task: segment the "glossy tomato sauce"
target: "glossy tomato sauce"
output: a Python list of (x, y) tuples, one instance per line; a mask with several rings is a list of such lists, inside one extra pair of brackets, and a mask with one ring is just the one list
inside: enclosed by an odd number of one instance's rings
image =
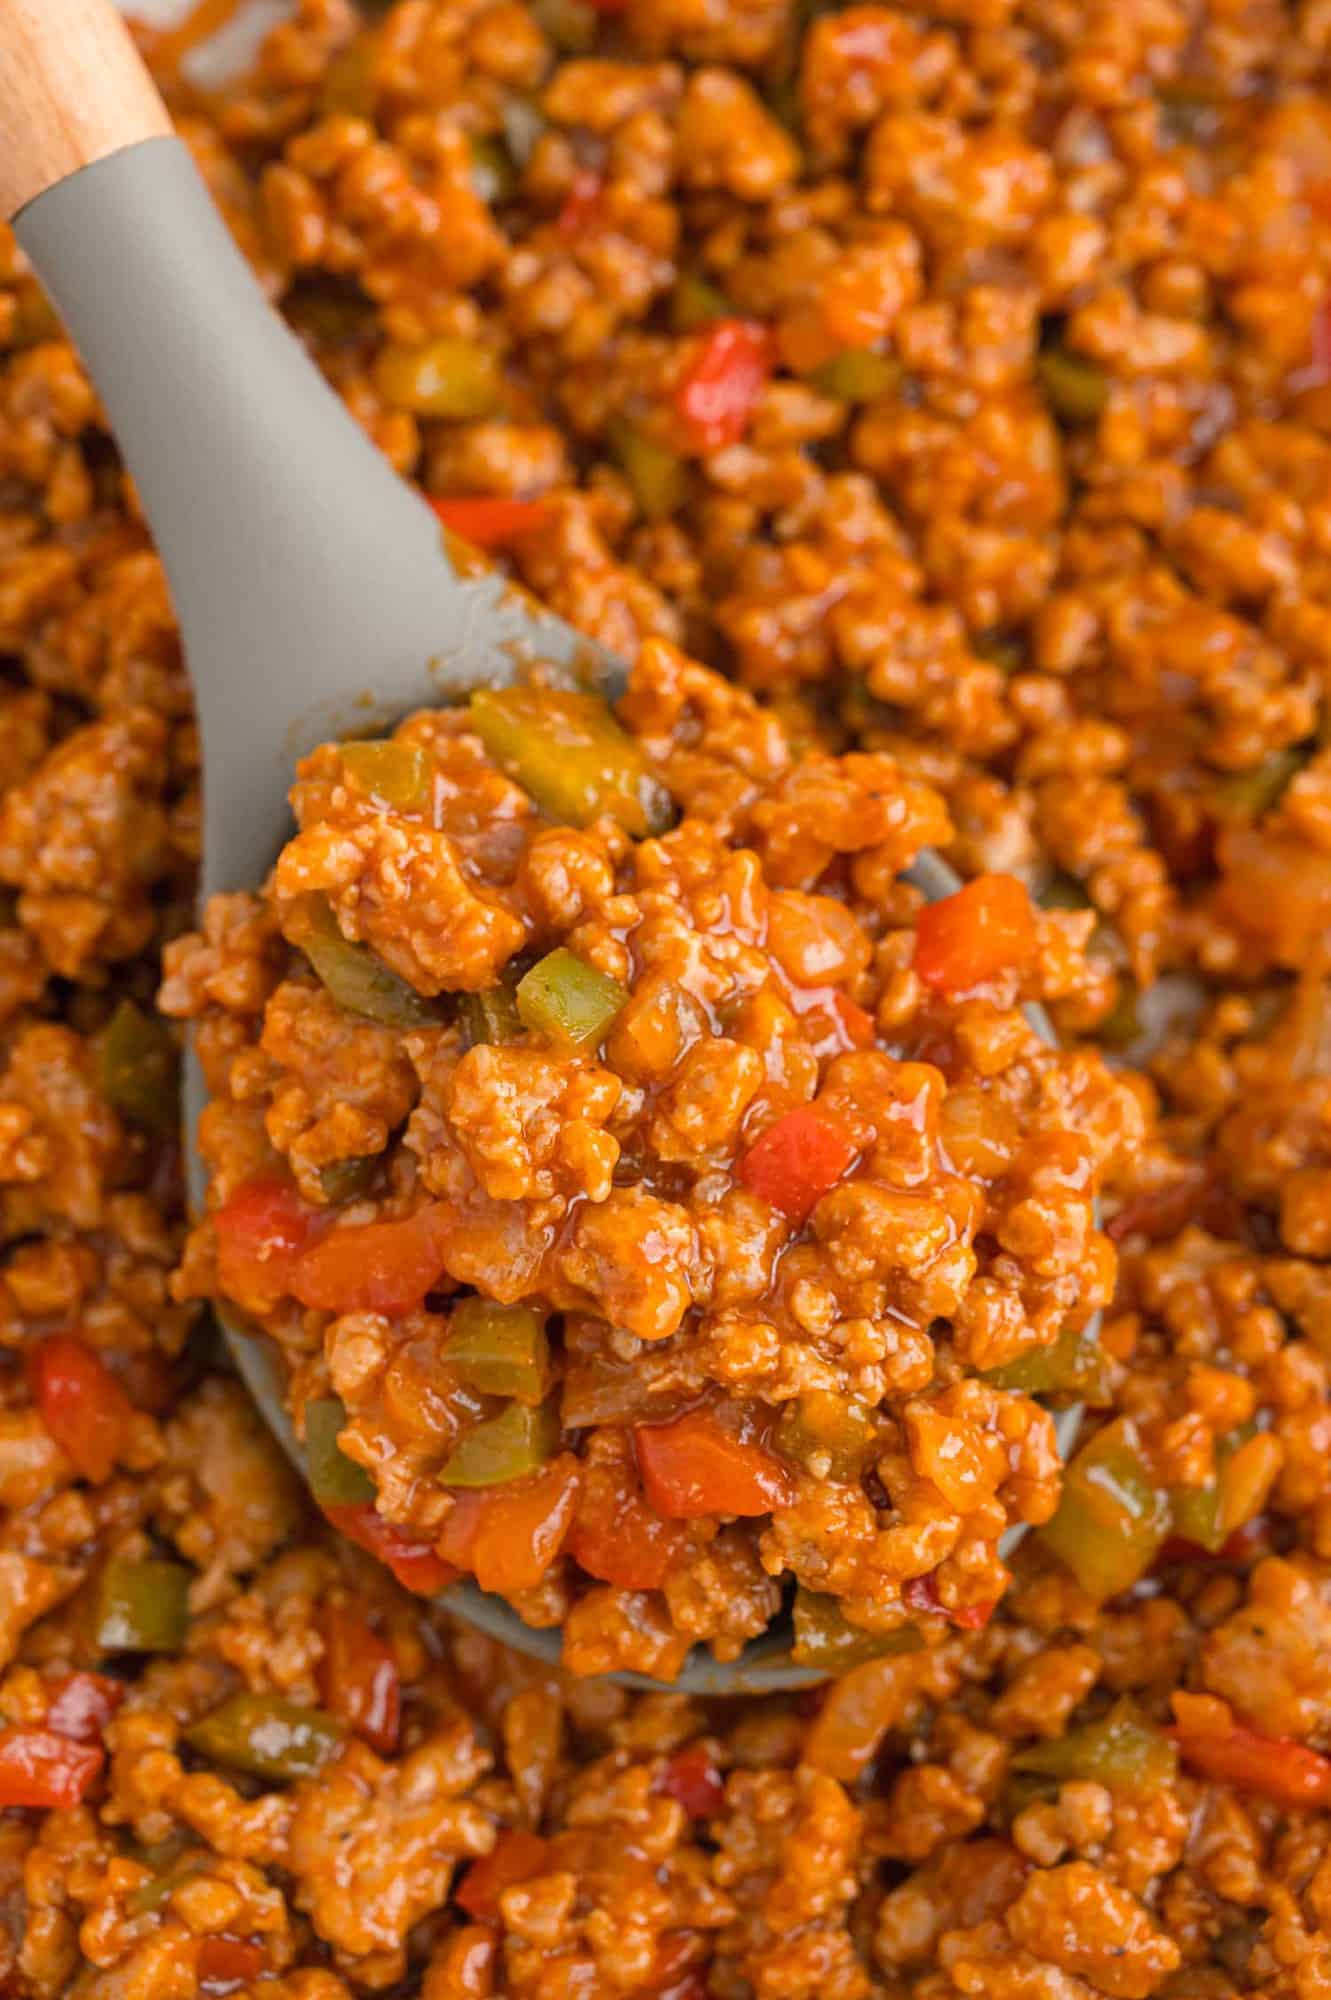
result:
[[(1316, 4), (798, 6), (791, 0), (301, 0), (241, 78), (205, 93), (177, 36), (143, 38), (213, 189), (273, 297), (381, 448), (463, 538), (632, 665), (617, 722), (542, 764), (524, 714), (413, 717), (387, 746), (327, 746), (296, 775), (296, 833), (267, 885), (194, 915), (198, 754), (168, 593), (90, 386), (9, 236), (0, 236), (0, 1332), (0, 1985), (25, 1999), (661, 1996), (661, 2000), (1317, 2000), (1331, 1976), (1331, 1293), (1327, 493), (1331, 492), (1331, 160), (1326, 23)], [(728, 1706), (607, 1687), (600, 1666), (671, 1671), (694, 1640), (727, 1657), (786, 1601), (828, 1680), (811, 1695)], [(312, 1505), (219, 1361), (203, 1305), (214, 1297), (277, 1335), (321, 1498)], [(429, 1594), (465, 1572), (568, 1636), (558, 1675), (451, 1623)], [(174, 1127), (181, 1017), (206, 1055), (215, 1208), (187, 1232)], [(963, 900), (923, 911), (899, 871), (927, 843), (968, 882)], [(1048, 1412), (1070, 1398), (1087, 1408), (1077, 1456), (1059, 1473)], [(1035, 1043), (1017, 1003), (1042, 997), (1060, 1054)], [(1028, 1522), (1007, 1581), (997, 1537)]]

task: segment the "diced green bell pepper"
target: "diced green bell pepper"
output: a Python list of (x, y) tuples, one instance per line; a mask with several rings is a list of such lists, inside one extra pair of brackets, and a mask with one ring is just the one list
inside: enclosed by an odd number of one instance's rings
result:
[(340, 1397), (328, 1396), (307, 1401), (304, 1410), (304, 1441), (309, 1484), (314, 1498), (322, 1505), (356, 1505), (375, 1499), (375, 1484), (368, 1471), (343, 1452), (338, 1440), (348, 1418)]
[(1179, 144), (1201, 143), (1214, 136), (1218, 113), (1223, 109), (1224, 99), (1219, 83), (1200, 79), (1182, 78), (1160, 86), (1156, 91), (1164, 135), (1168, 143)]
[(151, 1879), (134, 1892), (129, 1899), (129, 1907), (136, 1914), (150, 1914), (162, 1908), (176, 1888), (199, 1872), (203, 1864), (203, 1855), (190, 1849), (185, 1835), (176, 1835), (132, 1853), (132, 1858), (154, 1871)]
[(540, 1404), (550, 1387), (550, 1353), (543, 1315), (531, 1306), (498, 1304), (478, 1297), (462, 1299), (452, 1310), (442, 1359), (466, 1386), (482, 1394), (508, 1397), (527, 1404)]
[(315, 1776), (340, 1749), (347, 1735), (346, 1725), (333, 1716), (274, 1695), (243, 1692), (233, 1696), (184, 1731), (186, 1744), (212, 1761), (264, 1780), (284, 1782)]
[(903, 377), (900, 363), (892, 356), (865, 349), (847, 349), (814, 369), (811, 379), (817, 388), (840, 401), (857, 404), (872, 402), (897, 390)]
[(1219, 1552), (1226, 1538), (1219, 1524), (1220, 1489), (1218, 1480), (1212, 1477), (1204, 1486), (1172, 1489), (1170, 1498), (1172, 1529), (1177, 1536), (1191, 1545), (1213, 1554)]
[(319, 1171), (320, 1186), (325, 1202), (330, 1205), (346, 1204), (365, 1195), (373, 1183), (381, 1155), (366, 1155), (350, 1157), (330, 1163)]
[(1252, 769), (1231, 775), (1215, 784), (1214, 795), (1216, 802), (1226, 817), (1252, 822), (1263, 817), (1278, 801), (1292, 780), (1308, 761), (1309, 750), (1292, 748), (1273, 753)]
[(1109, 1358), (1097, 1341), (1083, 1330), (1066, 1326), (1052, 1345), (1030, 1351), (1005, 1366), (986, 1372), (985, 1379), (996, 1387), (1038, 1396), (1051, 1395), (1067, 1396), (1103, 1408), (1111, 1399), (1112, 1368)]
[(1149, 1569), (1168, 1532), (1170, 1520), (1167, 1496), (1157, 1485), (1132, 1420), (1121, 1417), (1100, 1430), (1064, 1470), (1061, 1502), (1053, 1518), (1037, 1531), (1040, 1541), (1066, 1564), (1087, 1594), (1102, 1600), (1129, 1588)]
[(576, 1051), (589, 1051), (598, 1047), (630, 996), (619, 983), (561, 946), (539, 961), (518, 984), (516, 995), (517, 1010), (526, 1027), (565, 1048)]
[(102, 1036), (99, 1059), (101, 1089), (109, 1104), (128, 1121), (160, 1136), (172, 1130), (178, 1119), (178, 1054), (167, 1023), (127, 999), (120, 1001)]
[(553, 820), (582, 827), (607, 814), (636, 838), (665, 831), (672, 819), (669, 795), (651, 772), (637, 744), (620, 726), (607, 704), (597, 696), (578, 691), (524, 686), (477, 690), (470, 699), (470, 721), (496, 764), (526, 790), (538, 808)]
[(1085, 425), (1094, 422), (1104, 411), (1110, 397), (1110, 382), (1103, 369), (1094, 362), (1055, 345), (1037, 356), (1036, 370), (1046, 401), (1056, 417), (1067, 425)]
[(598, 15), (590, 0), (531, 0), (532, 13), (539, 26), (561, 53), (573, 55), (586, 53), (596, 45)]
[(516, 1000), (517, 979), (507, 971), (496, 986), (480, 993), (459, 996), (457, 1011), (469, 1047), (485, 1044), (499, 1046), (515, 1041), (524, 1031)]
[(441, 1019), (437, 1006), (379, 960), (367, 946), (345, 939), (329, 907), (313, 907), (300, 926), (296, 941), (335, 1003), (346, 1012), (382, 1025), (404, 1029), (435, 1024)]
[(612, 448), (644, 519), (654, 522), (670, 518), (684, 503), (689, 489), (689, 474), (685, 461), (676, 453), (625, 421), (617, 421), (611, 426), (610, 437)]
[(685, 272), (677, 280), (670, 300), (670, 318), (672, 330), (678, 333), (689, 333), (730, 315), (732, 311), (730, 302), (719, 288), (697, 274)]
[(1103, 1717), (1054, 1739), (1030, 1746), (1013, 1755), (1014, 1770), (1053, 1777), (1061, 1782), (1092, 1781), (1118, 1791), (1145, 1795), (1170, 1785), (1177, 1771), (1177, 1754), (1171, 1741), (1141, 1718), (1130, 1702), (1121, 1701)]
[(503, 139), (495, 137), (476, 137), (471, 140), (471, 181), (475, 193), (489, 205), (509, 199), (516, 191), (521, 175)]
[(896, 711), (870, 694), (862, 681), (849, 681), (841, 692), (837, 704), (838, 717), (844, 727), (862, 741), (872, 732), (890, 730), (897, 719)]
[(994, 631), (977, 637), (973, 643), (974, 654), (995, 665), (1006, 674), (1018, 673), (1027, 664), (1027, 649), (1022, 639), (1013, 634)]
[(1038, 902), (1044, 909), (1084, 910), (1091, 907), (1091, 901), (1083, 885), (1076, 877), (1056, 869), (1039, 893)]
[(421, 746), (395, 740), (348, 740), (339, 746), (339, 755), (344, 768), (360, 790), (399, 810), (412, 812), (421, 811), (430, 803), (430, 757)]
[(1117, 1049), (1126, 1048), (1136, 1041), (1143, 1031), (1138, 1005), (1139, 989), (1129, 974), (1121, 972), (1118, 976), (1118, 994), (1110, 1011), (1098, 1025), (1096, 1032), (1098, 1039), (1107, 1047)]
[(379, 355), (374, 372), (376, 387), (389, 406), (425, 417), (464, 420), (485, 418), (499, 407), (503, 393), (503, 374), (495, 353), (476, 340), (444, 335), (417, 346), (387, 345)]
[(537, 1470), (550, 1459), (558, 1448), (560, 1432), (559, 1417), (552, 1401), (536, 1406), (514, 1402), (493, 1418), (481, 1422), (463, 1435), (440, 1472), (440, 1483), (451, 1487), (481, 1488), (504, 1484)]
[(1257, 1431), (1256, 1423), (1248, 1422), (1217, 1442), (1215, 1448), (1215, 1469), (1212, 1477), (1201, 1487), (1179, 1487), (1171, 1490), (1170, 1499), (1172, 1532), (1179, 1538), (1212, 1554), (1219, 1553), (1228, 1538), (1229, 1531), (1221, 1517), (1221, 1474), (1226, 1463)]
[(177, 1653), (183, 1645), (188, 1627), (188, 1592), (193, 1572), (185, 1565), (162, 1559), (114, 1560), (105, 1565), (97, 1586), (95, 1612), (95, 1640), (102, 1652)]
[(1014, 1772), (1009, 1770), (1000, 1795), (999, 1809), (1002, 1822), (1008, 1826), (1032, 1805), (1052, 1803), (1057, 1800), (1059, 1789), (1058, 1781), (1048, 1775), (1029, 1772)]
[(774, 1441), (778, 1454), (805, 1469), (831, 1479), (850, 1482), (860, 1479), (872, 1450), (876, 1431), (868, 1412), (831, 1391), (809, 1391), (785, 1407), (775, 1431)]
[(825, 1670), (830, 1677), (870, 1659), (901, 1655), (921, 1650), (925, 1642), (915, 1625), (905, 1625), (888, 1633), (874, 1634), (848, 1624), (837, 1598), (798, 1587), (793, 1608), (795, 1639), (791, 1657), (797, 1664)]

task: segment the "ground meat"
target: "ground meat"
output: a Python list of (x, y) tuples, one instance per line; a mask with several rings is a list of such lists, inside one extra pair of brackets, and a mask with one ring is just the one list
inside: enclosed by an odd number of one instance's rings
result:
[(419, 1746), (397, 1767), (384, 1769), (364, 1746), (352, 1746), (320, 1781), (299, 1794), (290, 1828), (288, 1852), (297, 1903), (309, 1911), (319, 1931), (337, 1950), (355, 1959), (370, 1959), (375, 1977), (394, 1978), (409, 1929), (443, 1901), (457, 1861), (487, 1852), (493, 1844), (493, 1825), (481, 1808), (457, 1796), (471, 1784), (486, 1761), (466, 1723)]
[(1036, 1957), (1086, 1979), (1099, 1991), (1129, 2000), (1145, 2000), (1178, 1965), (1180, 1954), (1173, 1941), (1159, 1934), (1138, 1902), (1085, 1863), (1075, 1862), (1030, 1876), (1004, 1920), (1013, 1940)]
[(163, 721), (151, 711), (132, 707), (116, 718), (93, 724), (67, 738), (33, 776), (7, 790), (0, 820), (0, 876), (17, 890), (19, 921), (36, 939), (52, 971), (68, 979), (87, 978), (100, 960), (124, 960), (143, 950), (154, 932), (151, 892), (168, 874), (171, 856), (169, 825), (162, 798), (167, 735)]
[(61, 1568), (14, 1551), (0, 1552), (0, 1655), (6, 1663), (14, 1657), (24, 1631), (72, 1590), (78, 1581), (78, 1570)]
[[(620, 716), (650, 779), (648, 824), (541, 808), (459, 712), (418, 716), (395, 739), (432, 777), (428, 815), (375, 804), (336, 745), (304, 766), (279, 876), (192, 916), (200, 762), (170, 593), (91, 383), (8, 230), (0, 237), (0, 1501), (0, 1988), (22, 2000), (187, 2000), (193, 1993), (346, 2000), (400, 1986), (430, 1999), (917, 2000), (1312, 2000), (1331, 1984), (1327, 1647), (1331, 1425), (1328, 612), (1328, 54), (1319, 8), (997, 0), (801, 9), (786, 1), (298, 0), (220, 90), (199, 80), (186, 31), (138, 29), (208, 182), (273, 300), (386, 457), (525, 586), (633, 665)], [(970, 876), (1013, 873), (1038, 903), (1025, 977), (940, 999), (917, 971), (918, 895), (898, 878), (925, 845)], [(189, 1021), (212, 1101), (203, 1130), (218, 1208), (255, 1184), (289, 1197), (247, 1271), (211, 1220), (188, 1231), (170, 1108), (174, 1038), (152, 1044), (156, 1094), (109, 1057), (161, 983), (164, 1011)], [(258, 1428), (198, 1313), (234, 1279), (284, 1355), (302, 1429), (342, 1402), (335, 1536)], [(439, 1475), (505, 1396), (459, 1378), (454, 1319), (471, 1294), (526, 1313), (524, 1436), (563, 1418), (550, 1458), (502, 1496)], [(596, 1679), (624, 1666), (669, 1680), (695, 1640), (727, 1658), (788, 1605), (828, 1651), (825, 1685), (757, 1702), (700, 1702)], [(629, 994), (600, 1047), (574, 1054), (484, 1030), (521, 975), (561, 945)], [(805, 1221), (738, 1171), (765, 1129), (810, 1106), (840, 1123), (855, 1156)], [(705, 1415), (760, 1486), (761, 1511), (660, 1515), (662, 1440)], [(445, 1577), (518, 1549), (509, 1601), (565, 1641), (563, 1672), (505, 1650), (430, 1600)], [(337, 1005), (306, 954), (327, 905), (354, 974), (410, 1018), (391, 1025)], [(291, 1230), (317, 1278), (275, 1302), (270, 1251)], [(1083, 1406), (1076, 1457), (1060, 1475), (1050, 1419)], [(1064, 1045), (1044, 1054), (1016, 1003), (1041, 998)], [(294, 1711), (316, 1771), (286, 1762)], [(450, 414), (458, 366), (481, 390)]]
[[(474, 737), (456, 715), (417, 716), (374, 752), (387, 770), (426, 771), (417, 800), (400, 807), (358, 780), (352, 750), (327, 745), (303, 764), (296, 793), (301, 830), (278, 858), (269, 895), (293, 956), (256, 1017), (249, 980), (219, 973), (234, 904), (174, 955), (166, 1002), (202, 1016), (218, 1092), (202, 1129), (217, 1208), (189, 1255), (236, 1304), (258, 1311), (313, 1394), (309, 1323), (281, 1295), (348, 1321), (364, 1308), (396, 1321), (450, 1281), (527, 1315), (519, 1341), (553, 1314), (599, 1318), (627, 1369), (619, 1422), (660, 1413), (655, 1383), (631, 1389), (637, 1355), (663, 1345), (712, 1403), (687, 1419), (689, 1443), (639, 1435), (650, 1507), (676, 1519), (778, 1516), (772, 1533), (737, 1525), (670, 1581), (665, 1624), (729, 1659), (777, 1610), (783, 1571), (881, 1619), (909, 1581), (937, 1570), (938, 1608), (1000, 1595), (1004, 1577), (994, 1544), (1007, 1521), (1046, 1519), (1056, 1503), (1056, 1456), (1048, 1418), (1012, 1392), (933, 1374), (928, 1329), (955, 1321), (954, 1359), (1008, 1360), (1045, 1345), (1108, 1298), (1112, 1260), (1091, 1213), (1097, 1178), (1135, 1118), (1113, 1080), (1032, 1036), (1016, 1003), (1042, 989), (1021, 889), (1022, 943), (958, 1001), (911, 970), (913, 898), (892, 879), (942, 805), (882, 755), (803, 762), (765, 753), (754, 709), (736, 715), (756, 780), (746, 810), (759, 853), (694, 818), (634, 843), (640, 797), (664, 797), (672, 762), (659, 721), (681, 673), (713, 710), (722, 704), (702, 670), (657, 653), (635, 668), (625, 709), (652, 730), (640, 747), (602, 713), (594, 768), (573, 735), (567, 764), (595, 794), (590, 825), (565, 832), (529, 721), (494, 748), (490, 708), (476, 707)], [(553, 1452), (526, 1453), (493, 1495), (443, 1508), (437, 1490), (495, 1417), (447, 1386), (451, 1320), (439, 1333), (444, 1377), (383, 1394), (383, 1337), (367, 1328), (325, 1338), (348, 1441), (391, 1519), (512, 1595), (608, 1581), (635, 1601), (603, 1596), (574, 1624), (571, 1657), (662, 1669), (660, 1605), (644, 1623), (635, 1599), (663, 1582), (650, 1559), (592, 1558), (558, 1574), (569, 1482), (520, 1487)], [(848, 1544), (821, 1545), (851, 1498), (807, 1491), (832, 1470), (800, 1437), (802, 1394), (876, 1405), (882, 1511)], [(256, 1153), (258, 1119), (305, 1201), (342, 1212), (307, 1255), (345, 1261), (346, 1283), (309, 1290), (297, 1270), (262, 1273), (234, 1247), (234, 1217), (284, 1195)], [(416, 861), (442, 844), (510, 931), (451, 932), (456, 964), (425, 966), (440, 940), (438, 916), (408, 886)], [(529, 993), (545, 972), (609, 993), (605, 1024), (582, 1040), (539, 1022)], [(782, 1158), (806, 1128), (835, 1156), (806, 1196), (784, 1191)], [(367, 1284), (355, 1251), (419, 1239), (420, 1276)], [(869, 853), (900, 919), (831, 871)], [(676, 1499), (681, 1451), (736, 1461), (739, 1494), (705, 1468)], [(507, 1561), (469, 1555), (463, 1541), (506, 1507)], [(513, 1018), (505, 1028), (455, 1000), (452, 1019), (428, 1006), (441, 983)], [(392, 852), (404, 891), (387, 901), (364, 874)], [(549, 953), (528, 975), (498, 969), (526, 939)], [(631, 1467), (619, 1502), (597, 1489), (596, 1509), (643, 1508)], [(764, 1214), (755, 1288), (736, 1282)], [(568, 697), (535, 689), (515, 699), (561, 714)], [(1074, 1106), (1101, 1143), (1090, 1147), (1059, 1114)], [(358, 1175), (348, 1200), (328, 1187), (342, 1162)], [(1039, 1104), (1022, 1139), (1007, 1101)], [(1009, 1302), (1000, 1340), (991, 1329), (990, 1291)], [(401, 1195), (416, 1180), (432, 1200), (404, 1215)], [(252, 965), (252, 925), (242, 912), (235, 943)], [(899, 1054), (868, 1046), (887, 1019)], [(947, 1067), (917, 1058), (947, 1036)], [(531, 801), (503, 774), (516, 755)], [(948, 1158), (965, 1127), (966, 1174)], [(899, 1423), (905, 1464), (885, 1433)], [(798, 1523), (779, 1524), (800, 1493)], [(649, 1470), (654, 1449), (676, 1470)]]
[(1271, 1735), (1326, 1741), (1328, 1651), (1326, 1629), (1331, 1617), (1322, 1576), (1272, 1556), (1258, 1565), (1251, 1576), (1246, 1601), (1208, 1635), (1202, 1652), (1202, 1672), (1205, 1686), (1232, 1701), (1253, 1724)]
[(204, 1573), (232, 1575), (254, 1569), (289, 1537), (299, 1515), (296, 1476), (236, 1385), (215, 1380), (205, 1385), (186, 1410), (165, 1428), (164, 1503), (179, 1524), (178, 1535), (182, 1551)]

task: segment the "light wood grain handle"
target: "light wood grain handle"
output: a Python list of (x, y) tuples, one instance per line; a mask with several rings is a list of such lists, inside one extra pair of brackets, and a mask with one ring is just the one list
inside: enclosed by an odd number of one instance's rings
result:
[(127, 146), (171, 132), (169, 116), (133, 44), (124, 22), (109, 0), (0, 0), (0, 214), (7, 218), (69, 175)]

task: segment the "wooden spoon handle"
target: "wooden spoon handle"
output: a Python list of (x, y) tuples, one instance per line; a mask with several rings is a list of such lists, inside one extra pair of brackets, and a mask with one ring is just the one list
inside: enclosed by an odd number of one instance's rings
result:
[(131, 144), (170, 133), (168, 113), (135, 48), (122, 18), (108, 0), (0, 0), (0, 214), (7, 218), (66, 177)]

